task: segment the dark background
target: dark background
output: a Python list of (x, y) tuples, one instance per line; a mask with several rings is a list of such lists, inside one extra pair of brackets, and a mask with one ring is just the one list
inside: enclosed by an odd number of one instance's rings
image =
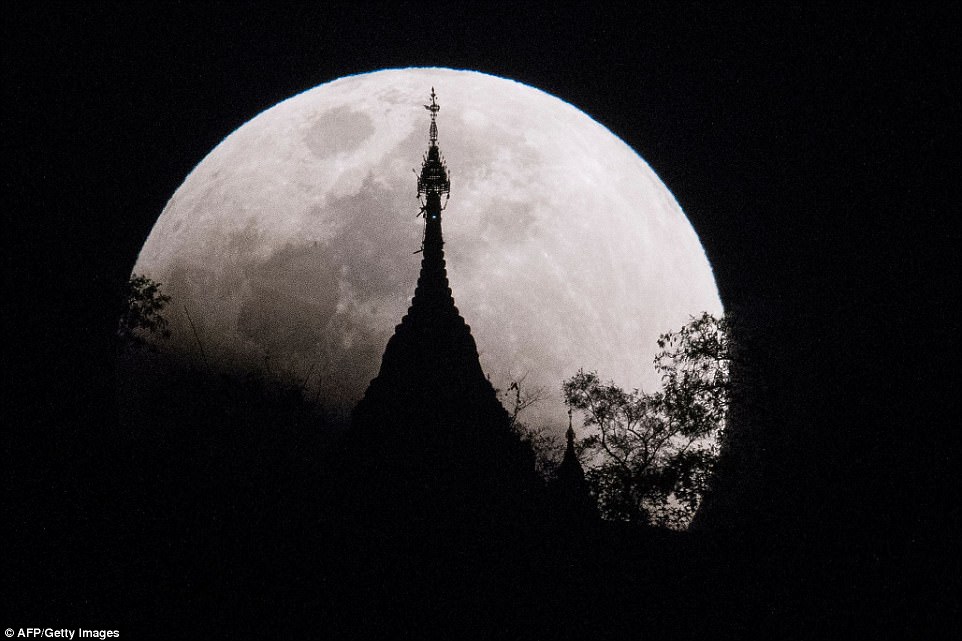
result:
[(62, 508), (88, 491), (88, 474), (110, 474), (115, 380), (112, 339), (124, 282), (151, 227), (171, 194), (200, 159), (236, 127), (287, 97), (343, 75), (390, 67), (432, 65), (474, 69), (531, 84), (579, 107), (632, 145), (673, 192), (703, 240), (726, 305), (766, 326), (777, 404), (798, 448), (775, 455), (765, 465), (807, 470), (806, 486), (771, 490), (808, 496), (807, 527), (825, 570), (814, 585), (828, 618), (856, 606), (867, 619), (878, 616), (895, 635), (918, 622), (957, 618), (958, 557), (950, 535), (959, 518), (957, 484), (948, 474), (958, 446), (959, 386), (957, 293), (960, 287), (953, 172), (958, 8), (913, 7), (750, 10), (686, 2), (626, 9), (586, 3), (578, 9), (404, 4), (288, 6), (226, 2), (144, 8), (127, 3), (31, 4), (3, 11), (4, 264), (3, 305), (4, 430), (17, 435), (5, 445), (4, 484), (9, 490), (7, 529), (23, 545), (14, 552), (45, 557), (48, 570), (71, 564), (70, 526), (86, 514)]

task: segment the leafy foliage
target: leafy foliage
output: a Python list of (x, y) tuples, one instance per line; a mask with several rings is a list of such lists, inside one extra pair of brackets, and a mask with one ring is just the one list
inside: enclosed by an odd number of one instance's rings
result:
[(582, 459), (588, 468), (586, 475), (598, 499), (601, 512), (606, 518), (684, 528), (696, 511), (711, 475), (717, 455), (716, 442), (723, 432), (729, 405), (730, 384), (729, 375), (730, 351), (727, 320), (703, 313), (676, 332), (662, 335), (657, 342), (660, 350), (653, 362), (662, 379), (661, 389), (649, 395), (638, 390), (626, 391), (612, 382), (604, 383), (596, 372), (580, 371), (562, 384), (566, 405), (582, 413), (589, 433), (581, 442)]
[(663, 389), (652, 395), (653, 405), (684, 435), (696, 435), (709, 434), (723, 427), (729, 409), (730, 389), (730, 360), (729, 321), (724, 317), (718, 319), (704, 311), (700, 317), (694, 317), (677, 332), (661, 335), (657, 342), (660, 349), (654, 360), (656, 370), (662, 375)]
[(167, 319), (161, 314), (172, 298), (161, 292), (161, 284), (145, 276), (135, 274), (127, 282), (124, 310), (119, 321), (117, 333), (127, 347), (148, 348), (147, 336), (155, 336), (165, 339), (170, 337)]

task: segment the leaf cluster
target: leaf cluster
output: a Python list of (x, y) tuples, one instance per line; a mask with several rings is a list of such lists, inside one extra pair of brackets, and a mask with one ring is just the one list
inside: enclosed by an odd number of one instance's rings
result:
[(566, 405), (582, 414), (587, 433), (581, 442), (582, 459), (603, 515), (611, 519), (684, 527), (694, 514), (711, 476), (717, 454), (715, 443), (723, 430), (729, 406), (730, 384), (730, 346), (727, 321), (703, 312), (676, 332), (664, 334), (658, 340), (659, 352), (653, 361), (662, 381), (661, 389), (646, 394), (636, 389), (627, 391), (612, 382), (603, 382), (597, 372), (580, 370), (562, 385)]
[(161, 284), (145, 276), (135, 274), (127, 281), (124, 302), (124, 308), (119, 320), (117, 334), (126, 346), (131, 347), (148, 348), (147, 337), (152, 336), (167, 339), (171, 335), (167, 320), (162, 313), (172, 298), (161, 292)]

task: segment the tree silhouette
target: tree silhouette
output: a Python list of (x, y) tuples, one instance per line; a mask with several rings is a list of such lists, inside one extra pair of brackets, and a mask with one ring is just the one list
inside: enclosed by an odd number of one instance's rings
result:
[(657, 340), (660, 351), (653, 362), (662, 379), (662, 389), (648, 395), (637, 390), (626, 391), (612, 382), (603, 383), (597, 373), (580, 370), (563, 384), (566, 405), (584, 414), (584, 425), (591, 430), (580, 445), (582, 459), (588, 468), (587, 477), (598, 499), (602, 515), (609, 519), (685, 528), (697, 509), (712, 473), (717, 456), (717, 440), (723, 432), (729, 405), (730, 384), (729, 375), (730, 350), (727, 320), (703, 313), (676, 332), (664, 334)]
[(161, 313), (172, 298), (161, 292), (161, 284), (143, 275), (133, 274), (126, 285), (125, 307), (119, 320), (117, 334), (126, 347), (148, 348), (147, 336), (155, 336), (165, 339), (170, 337), (167, 320)]
[(564, 444), (546, 425), (534, 425), (522, 419), (528, 409), (544, 402), (547, 397), (545, 389), (540, 387), (530, 387), (525, 384), (527, 373), (509, 382), (507, 390), (495, 390), (508, 410), (511, 428), (522, 440), (530, 445), (535, 455), (535, 469), (544, 481), (549, 481), (554, 478), (564, 451)]

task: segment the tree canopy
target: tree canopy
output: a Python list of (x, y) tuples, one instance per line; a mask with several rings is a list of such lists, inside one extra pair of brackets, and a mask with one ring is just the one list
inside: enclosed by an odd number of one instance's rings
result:
[(717, 456), (717, 443), (723, 432), (729, 405), (730, 383), (729, 375), (730, 353), (728, 320), (705, 313), (693, 318), (678, 331), (660, 335), (654, 365), (661, 378), (661, 388), (651, 393), (624, 389), (612, 382), (603, 382), (597, 372), (580, 370), (563, 384), (565, 403), (581, 413), (587, 434), (579, 444), (582, 460), (603, 516), (611, 519), (681, 528), (687, 526), (698, 507), (712, 473)]
[(124, 344), (130, 347), (147, 348), (147, 337), (151, 335), (166, 339), (170, 336), (167, 319), (161, 314), (172, 298), (161, 292), (161, 284), (143, 275), (133, 274), (127, 283), (125, 295), (124, 308), (119, 321), (117, 333)]

